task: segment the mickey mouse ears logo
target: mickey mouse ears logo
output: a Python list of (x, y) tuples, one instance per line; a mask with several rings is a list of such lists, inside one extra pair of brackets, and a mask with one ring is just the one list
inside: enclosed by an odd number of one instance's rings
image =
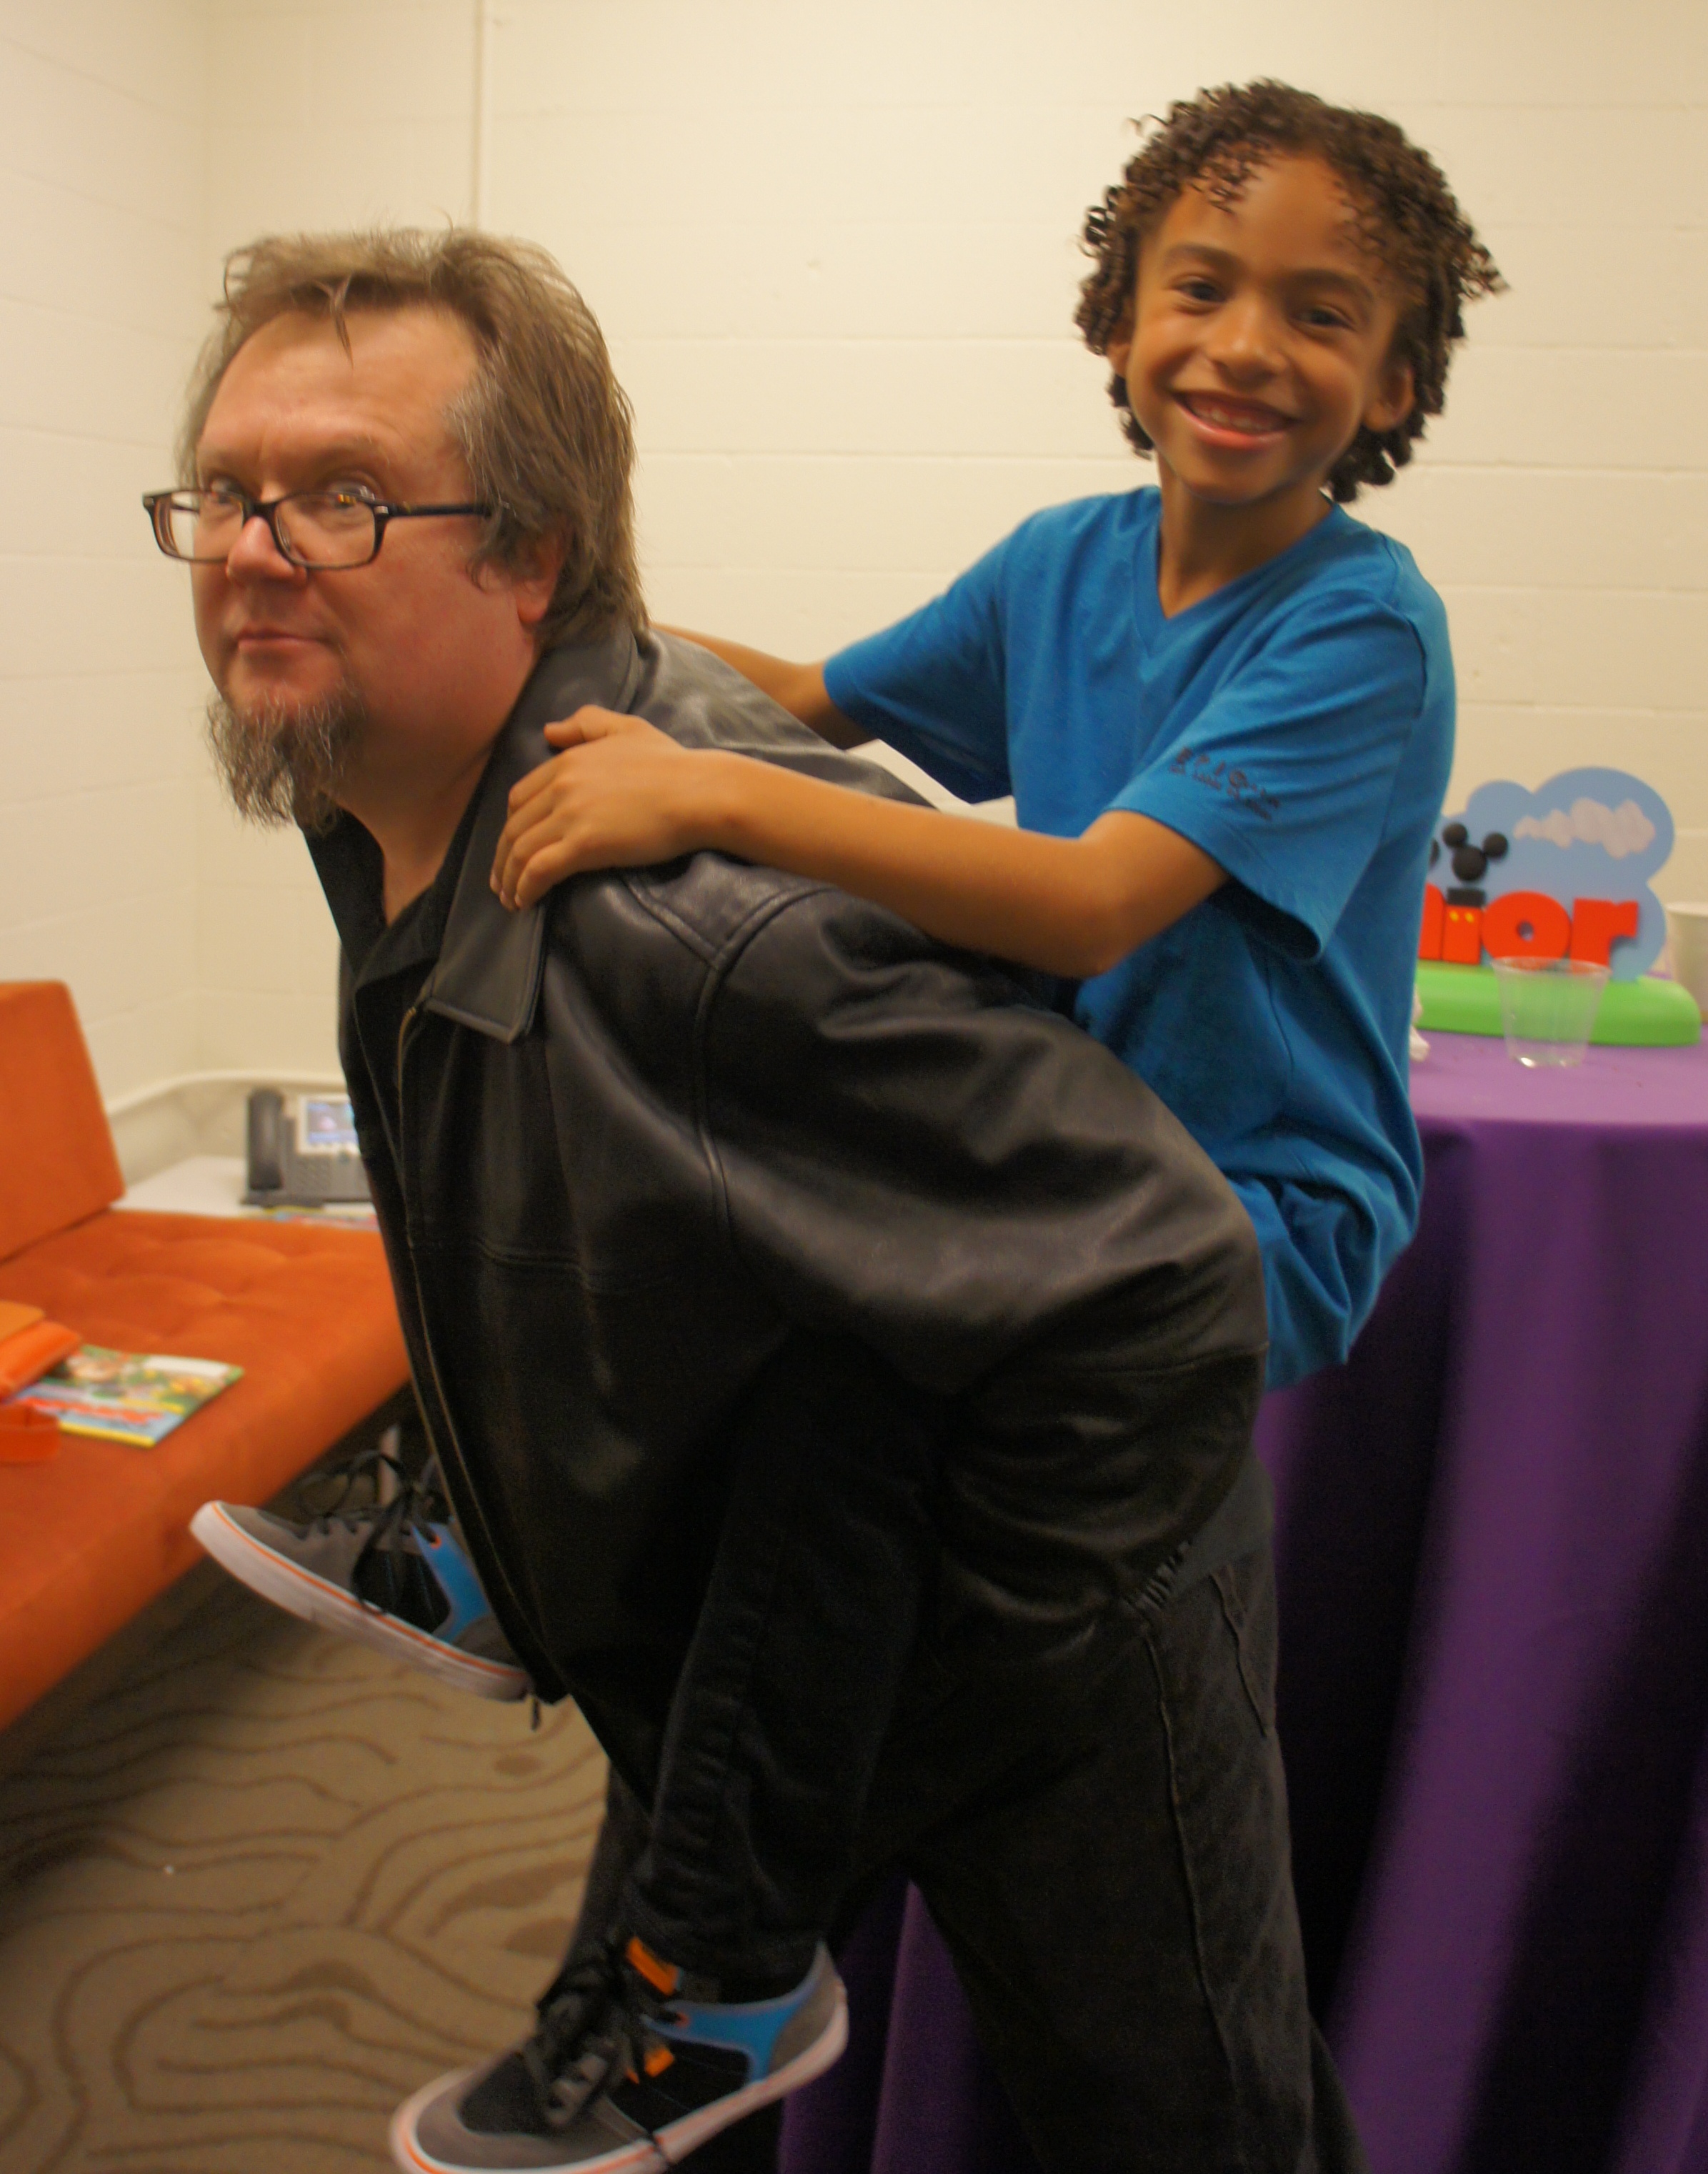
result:
[[(1541, 944), (1540, 928), (1565, 933), (1559, 949), (1590, 956), (1591, 929), (1599, 931), (1615, 979), (1634, 980), (1657, 958), (1665, 939), (1664, 911), (1648, 884), (1673, 850), (1674, 827), (1670, 813), (1655, 789), (1627, 772), (1588, 766), (1560, 774), (1532, 792), (1509, 781), (1486, 783), (1472, 792), (1462, 812), (1440, 824), (1430, 852), (1431, 920), (1446, 916), (1447, 948), (1430, 955), (1460, 957), (1473, 943), (1479, 958), (1491, 931), (1511, 922), (1526, 948)], [(1457, 920), (1459, 949), (1453, 949), (1452, 924)], [(1497, 912), (1500, 900), (1511, 898), (1512, 907)]]

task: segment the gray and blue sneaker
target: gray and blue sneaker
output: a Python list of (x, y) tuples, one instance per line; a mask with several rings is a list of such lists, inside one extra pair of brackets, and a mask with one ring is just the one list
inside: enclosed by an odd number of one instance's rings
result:
[[(392, 1500), (378, 1506), (334, 1511), (300, 1525), (255, 1508), (215, 1501), (203, 1504), (190, 1522), (192, 1534), (222, 1566), (258, 1594), (301, 1619), (352, 1636), (452, 1686), (485, 1698), (513, 1701), (527, 1695), (529, 1679), (503, 1636), (475, 1571), (448, 1523), (430, 1522), (426, 1490), (400, 1474), (403, 1484)], [(370, 1452), (342, 1476), (347, 1484), (370, 1463), (397, 1469), (390, 1458)]]
[(559, 1978), (542, 2004), (538, 2027), (526, 2042), (478, 2068), (444, 2076), (415, 2095), (394, 2116), (390, 2135), (393, 2160), (404, 2174), (654, 2174), (675, 2165), (726, 2127), (803, 2085), (834, 2064), (847, 2041), (846, 2000), (841, 1983), (822, 1944), (802, 1982), (776, 1998), (743, 2001), (720, 1999), (716, 1982), (685, 1976), (634, 1939), (600, 1950)]

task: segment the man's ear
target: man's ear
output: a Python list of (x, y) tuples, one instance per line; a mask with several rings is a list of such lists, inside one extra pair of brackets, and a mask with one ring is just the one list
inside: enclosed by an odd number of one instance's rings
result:
[(549, 536), (532, 539), (522, 546), (516, 559), (500, 571), (514, 599), (520, 623), (527, 630), (534, 632), (550, 608), (567, 549), (564, 538)]
[(1415, 405), (1416, 392), (1414, 374), (1411, 364), (1397, 358), (1390, 358), (1381, 370), (1373, 395), (1362, 418), (1363, 425), (1378, 435), (1392, 430), (1404, 420)]

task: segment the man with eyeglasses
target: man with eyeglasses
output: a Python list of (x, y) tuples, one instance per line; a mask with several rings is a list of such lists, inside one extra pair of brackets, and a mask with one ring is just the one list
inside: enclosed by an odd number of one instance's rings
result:
[(230, 485), (144, 494), (143, 503), (154, 525), (158, 543), (167, 555), (193, 563), (224, 564), (251, 519), (264, 520), (278, 553), (290, 563), (308, 571), (355, 571), (376, 558), (386, 527), (394, 519), (489, 515), (491, 508), (478, 503), (419, 506), (396, 506), (372, 498), (359, 486), (291, 493), (270, 502), (256, 501)]
[(1254, 1239), (1223, 1180), (1135, 1077), (1000, 974), (835, 891), (712, 856), (577, 878), (523, 914), (506, 913), (489, 879), (512, 786), (547, 754), (543, 725), (593, 701), (673, 733), (897, 794), (893, 779), (827, 749), (702, 649), (649, 630), (633, 552), (629, 414), (595, 324), (543, 251), (456, 232), (272, 241), (235, 258), (184, 428), (184, 487), (146, 501), (161, 549), (190, 564), (214, 750), (240, 809), (303, 827), (342, 939), (341, 1050), (425, 1419), (481, 1598), (471, 1642), (430, 1568), (452, 1536), (413, 1501), (335, 1534), (221, 1506), (222, 1560), (275, 1598), (313, 1579), (360, 1630), (445, 1673), (577, 1699), (612, 1760), (612, 1808), (578, 1938), (518, 2047), (417, 2093), (393, 2123), (393, 2155), (419, 2174), (659, 2166), (771, 2165), (775, 2127), (748, 2119), (835, 2058), (843, 2002), (819, 1937), (896, 1867), (924, 1888), (1029, 2135), (1050, 2171), (1222, 2164), (1256, 2118), (1279, 2167), (1344, 2126), (1329, 2069), (1313, 2079), (1278, 1754), (1260, 1695), (1272, 1663), (1266, 1496), (1250, 1450), (1265, 1332)]

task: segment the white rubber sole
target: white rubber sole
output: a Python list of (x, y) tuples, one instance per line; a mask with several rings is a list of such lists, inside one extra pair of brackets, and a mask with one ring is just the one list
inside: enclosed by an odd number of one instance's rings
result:
[[(838, 1983), (835, 2011), (824, 2031), (797, 2057), (781, 2069), (647, 2137), (641, 2137), (592, 2160), (540, 2163), (526, 2174), (663, 2174), (727, 2127), (804, 2085), (830, 2069), (846, 2049), (848, 2031), (846, 1991)], [(424, 2087), (397, 2110), (390, 2126), (389, 2142), (394, 2165), (404, 2174), (489, 2174), (464, 2162), (444, 2160), (425, 2151), (413, 2139), (414, 2123), (429, 2105), (477, 2073), (473, 2069), (446, 2074)]]
[(338, 1587), (259, 1544), (227, 1515), (223, 1502), (204, 1502), (190, 1521), (190, 1533), (214, 1560), (251, 1590), (300, 1619), (350, 1637), (394, 1658), (404, 1660), (454, 1689), (489, 1700), (511, 1701), (526, 1695), (527, 1674), (514, 1665), (462, 1653), (380, 1609), (367, 1607)]

